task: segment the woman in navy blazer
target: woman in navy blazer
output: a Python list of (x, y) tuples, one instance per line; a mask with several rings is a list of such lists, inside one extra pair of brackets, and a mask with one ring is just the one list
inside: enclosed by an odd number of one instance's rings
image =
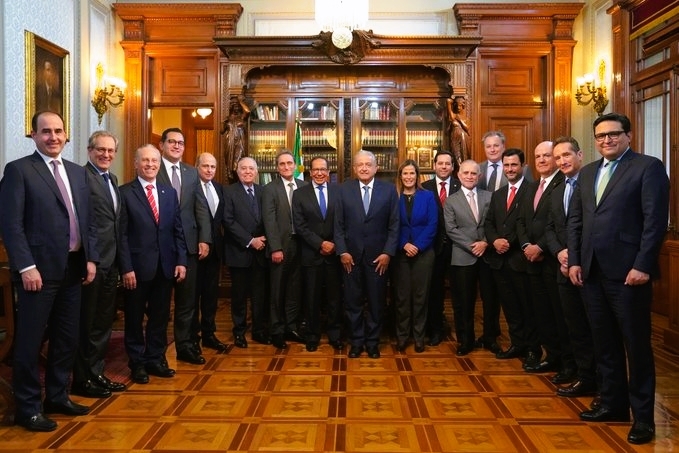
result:
[(395, 294), (397, 346), (402, 353), (405, 349), (412, 331), (416, 352), (424, 352), (425, 331), (427, 315), (427, 300), (432, 269), (435, 255), (433, 246), (437, 231), (438, 217), (438, 208), (433, 193), (421, 188), (419, 168), (413, 160), (407, 160), (400, 165), (396, 183), (399, 194), (400, 225), (399, 232), (399, 245), (396, 257), (395, 274)]

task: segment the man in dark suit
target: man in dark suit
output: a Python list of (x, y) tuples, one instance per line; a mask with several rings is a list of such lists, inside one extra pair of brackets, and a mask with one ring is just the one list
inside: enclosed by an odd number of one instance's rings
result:
[[(361, 150), (354, 155), (353, 166), (357, 179), (345, 182), (340, 187), (335, 214), (335, 224), (334, 235), (336, 252), (345, 271), (343, 275), (345, 307), (349, 324), (351, 347), (348, 356), (352, 358), (358, 358), (365, 348), (369, 358), (380, 358), (379, 339), (383, 320), (387, 277), (387, 271), (391, 257), (395, 255), (398, 246), (399, 230), (399, 215), (398, 196), (394, 185), (374, 178), (378, 168), (373, 152)], [(367, 309), (364, 317), (363, 296), (367, 297)]]
[(180, 161), (185, 149), (184, 136), (180, 128), (168, 128), (161, 135), (160, 148), (163, 156), (158, 176), (158, 182), (173, 187), (178, 195), (182, 223), (187, 249), (187, 275), (184, 280), (174, 282), (174, 340), (178, 360), (194, 364), (204, 364), (205, 360), (201, 353), (199, 339), (192, 336), (191, 327), (194, 314), (198, 261), (207, 257), (209, 253), (211, 237), (211, 217), (205, 196), (200, 187), (197, 169)]
[[(495, 353), (502, 352), (495, 339), (486, 329), (487, 311), (494, 311), (487, 309), (488, 289), (494, 287), (491, 270), (483, 257), (488, 246), (484, 230), (484, 225), (491, 199), (491, 192), (476, 189), (480, 172), (477, 162), (468, 160), (461, 163), (459, 174), (462, 189), (447, 198), (444, 210), (446, 230), (452, 245), (450, 265), (453, 299), (453, 309), (458, 347), (455, 355), (464, 356), (471, 352), (476, 345), (474, 330), (474, 317), (477, 294), (480, 289), (484, 313), (484, 334), (481, 339), (490, 338), (491, 343), (489, 349)], [(497, 319), (491, 318), (492, 330), (495, 323), (499, 324), (499, 309)], [(495, 298), (491, 302), (498, 302)], [(495, 296), (491, 293), (490, 298)]]
[(429, 338), (429, 345), (436, 346), (445, 338), (446, 332), (444, 308), (445, 290), (445, 284), (450, 264), (451, 248), (450, 240), (446, 234), (443, 207), (448, 196), (460, 189), (460, 183), (454, 174), (454, 160), (452, 154), (448, 152), (438, 152), (434, 159), (435, 178), (422, 182), (422, 188), (434, 192), (438, 207), (438, 228), (434, 246), (435, 260), (432, 271), (427, 310), (427, 324), (426, 331)]
[(90, 136), (88, 146), (88, 161), (85, 165), (90, 189), (90, 197), (97, 233), (97, 248), (99, 260), (95, 279), (91, 284), (83, 287), (82, 295), (79, 348), (73, 370), (72, 394), (95, 398), (103, 398), (111, 396), (111, 392), (123, 391), (126, 387), (123, 383), (111, 381), (104, 373), (104, 358), (106, 354), (116, 313), (116, 292), (118, 281), (118, 259), (119, 225), (121, 205), (117, 177), (109, 171), (117, 152), (118, 141), (109, 131), (97, 131)]
[(579, 288), (573, 285), (568, 277), (567, 218), (569, 205), (582, 163), (583, 156), (578, 143), (573, 137), (559, 137), (554, 142), (553, 151), (556, 163), (565, 177), (565, 182), (554, 189), (551, 194), (550, 209), (545, 234), (547, 246), (550, 253), (557, 258), (559, 265), (556, 275), (564, 320), (567, 326), (575, 367), (572, 371), (562, 367), (562, 371), (552, 378), (552, 384), (570, 384), (557, 389), (557, 395), (565, 397), (579, 397), (595, 394), (597, 389), (595, 360), (591, 329)]
[(564, 376), (570, 373), (575, 367), (566, 325), (561, 307), (556, 276), (559, 268), (558, 259), (548, 251), (545, 232), (550, 208), (551, 193), (563, 185), (564, 175), (557, 169), (551, 142), (545, 141), (537, 145), (534, 152), (536, 168), (540, 176), (539, 182), (531, 186), (531, 190), (527, 195), (528, 202), (524, 203), (517, 223), (517, 235), (527, 261), (527, 270), (532, 306), (541, 343), (547, 353), (543, 361), (541, 350), (539, 356), (528, 357), (524, 365), (524, 371), (534, 373), (563, 370)]
[(294, 177), (295, 162), (292, 152), (285, 150), (276, 155), (276, 165), (279, 176), (264, 187), (262, 195), (262, 216), (267, 242), (266, 252), (270, 260), (270, 332), (273, 345), (277, 348), (287, 348), (286, 340), (304, 342), (304, 338), (299, 333), (298, 324), (301, 320), (300, 274), (301, 270), (299, 252), (300, 244), (293, 228), (291, 207), (293, 192), (308, 183)]
[(627, 421), (631, 406), (634, 422), (627, 439), (631, 443), (638, 444), (650, 442), (654, 435), (655, 371), (651, 341), (652, 278), (658, 278), (658, 257), (668, 224), (669, 182), (664, 164), (656, 158), (635, 153), (630, 147), (631, 127), (629, 118), (616, 112), (598, 117), (593, 124), (595, 143), (602, 158), (585, 166), (580, 172), (577, 185), (571, 201), (568, 222), (568, 253), (569, 275), (573, 284), (582, 287), (583, 298), (591, 323), (598, 367), (601, 377), (601, 403), (597, 408), (581, 412), (580, 419), (587, 421)]
[[(482, 190), (486, 190), (493, 192), (509, 183), (503, 171), (502, 155), (505, 150), (505, 137), (503, 133), (499, 131), (488, 131), (482, 136), (482, 141), (487, 160), (480, 163), (480, 167), (481, 175), (479, 181), (478, 188)], [(527, 182), (532, 182), (534, 179), (531, 171), (527, 164), (522, 164), (522, 175)]]
[(211, 153), (202, 153), (197, 157), (196, 166), (200, 180), (201, 188), (207, 201), (211, 218), (211, 247), (207, 257), (198, 261), (195, 304), (192, 325), (192, 338), (201, 338), (202, 346), (222, 352), (227, 346), (216, 337), (216, 316), (219, 294), (219, 283), (223, 242), (222, 224), (224, 208), (223, 186), (214, 180), (218, 163)]
[(266, 238), (261, 217), (262, 193), (261, 186), (255, 183), (258, 174), (256, 161), (249, 157), (242, 157), (237, 164), (237, 173), (239, 181), (224, 187), (224, 199), (225, 203), (223, 220), (224, 232), (224, 262), (229, 267), (232, 284), (231, 311), (235, 346), (246, 349), (248, 345), (245, 335), (247, 328), (247, 298), (250, 293), (252, 328), (252, 340), (262, 344), (271, 344), (267, 326), (269, 310), (267, 297), (268, 279), (267, 264), (265, 254)]
[[(152, 145), (146, 145), (136, 150), (135, 167), (138, 177), (119, 188), (124, 207), (121, 213), (120, 269), (123, 285), (125, 289), (125, 343), (132, 380), (136, 383), (145, 384), (149, 382), (149, 375), (167, 378), (174, 376), (175, 371), (167, 366), (165, 355), (167, 347), (167, 329), (170, 312), (172, 286), (175, 281), (183, 281), (186, 273), (186, 246), (183, 234), (178, 202), (174, 188), (156, 182), (161, 162), (160, 152)], [(144, 331), (144, 316), (147, 318)]]
[[(54, 431), (58, 424), (43, 414), (56, 413), (71, 415), (83, 415), (89, 413), (89, 408), (72, 402), (68, 394), (69, 380), (77, 348), (82, 285), (90, 284), (95, 276), (98, 259), (96, 247), (96, 234), (90, 202), (90, 192), (85, 169), (60, 157), (67, 140), (62, 117), (58, 114), (49, 112), (37, 112), (32, 119), (32, 137), (38, 150), (31, 155), (8, 163), (4, 170), (4, 176), (0, 184), (0, 226), (17, 295), (16, 328), (14, 346), (13, 375), (13, 389), (16, 405), (16, 423), (31, 431)], [(45, 377), (45, 401), (41, 405), (41, 388), (39, 368), (39, 359), (46, 326), (49, 343)]]
[(486, 253), (486, 258), (493, 272), (493, 276), (507, 323), (511, 344), (508, 349), (496, 354), (497, 359), (524, 358), (530, 353), (534, 356), (542, 356), (527, 288), (526, 259), (521, 250), (516, 229), (517, 219), (524, 203), (533, 201), (525, 197), (530, 190), (530, 183), (521, 175), (525, 157), (522, 150), (515, 148), (504, 150), (502, 159), (504, 173), (509, 183), (494, 192), (484, 226), (486, 237), (490, 246)]
[(313, 183), (304, 186), (295, 191), (293, 197), (293, 219), (296, 233), (301, 237), (301, 260), (305, 293), (305, 311), (308, 323), (306, 335), (306, 348), (310, 353), (318, 349), (321, 332), (321, 305), (325, 305), (327, 316), (327, 334), (330, 345), (339, 352), (343, 347), (341, 338), (344, 314), (341, 305), (340, 288), (341, 270), (339, 258), (335, 253), (334, 234), (335, 201), (337, 196), (337, 186), (328, 182), (328, 161), (321, 157), (314, 157), (310, 163), (310, 173)]

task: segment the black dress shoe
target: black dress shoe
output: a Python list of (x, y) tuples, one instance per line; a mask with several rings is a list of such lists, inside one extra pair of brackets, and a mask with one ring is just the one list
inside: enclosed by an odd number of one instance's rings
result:
[(531, 373), (541, 373), (554, 371), (558, 370), (559, 366), (556, 362), (552, 360), (547, 359), (534, 365), (528, 364), (528, 359), (523, 367), (526, 372)]
[(149, 381), (149, 376), (147, 372), (145, 367), (143, 365), (137, 367), (132, 370), (131, 377), (132, 381), (138, 384), (147, 384)]
[(523, 366), (522, 364), (523, 369), (527, 371), (528, 368), (534, 368), (538, 366), (541, 362), (541, 352), (534, 351), (530, 351), (526, 354)]
[(635, 422), (629, 432), (627, 439), (629, 443), (636, 444), (644, 444), (652, 441), (654, 437), (655, 431), (655, 427), (653, 423)]
[(431, 346), (438, 346), (442, 341), (442, 339), (440, 335), (436, 334), (430, 337), (428, 344)]
[(557, 396), (566, 397), (578, 397), (585, 396), (596, 395), (597, 388), (595, 383), (578, 380), (566, 387), (559, 388), (556, 392)]
[(376, 345), (372, 346), (367, 346), (366, 349), (367, 354), (369, 358), (376, 359), (380, 357), (380, 354), (379, 347)]
[(594, 410), (595, 409), (599, 408), (601, 405), (601, 398), (599, 394), (597, 394), (593, 399), (591, 403), (590, 404), (590, 409)]
[(617, 413), (610, 410), (602, 406), (600, 406), (595, 409), (585, 411), (580, 413), (580, 419), (584, 421), (593, 422), (627, 422), (630, 420), (629, 413)]
[(90, 398), (107, 398), (111, 396), (111, 392), (109, 389), (102, 387), (91, 381), (86, 381), (81, 383), (73, 384), (71, 390), (71, 394), (82, 396)]
[(456, 354), (458, 356), (465, 356), (469, 354), (469, 353), (473, 351), (473, 346), (468, 344), (464, 345), (464, 344), (457, 347)]
[(126, 385), (120, 382), (111, 381), (109, 378), (102, 374), (94, 377), (91, 380), (100, 387), (105, 388), (113, 392), (120, 392), (126, 390)]
[(344, 345), (342, 341), (340, 340), (334, 340), (336, 341), (331, 341), (330, 344), (335, 351), (340, 351), (343, 349)]
[(296, 331), (293, 330), (286, 333), (285, 338), (288, 341), (300, 343), (306, 343), (305, 339)]
[(285, 349), (287, 348), (287, 344), (282, 336), (273, 336), (271, 340), (271, 344), (275, 347), (279, 349)]
[(425, 347), (424, 342), (416, 342), (414, 347), (414, 351), (417, 353), (421, 353), (425, 351)]
[(313, 352), (317, 351), (318, 347), (318, 342), (307, 342), (306, 346), (306, 350), (309, 352)]
[(45, 413), (50, 414), (54, 413), (73, 416), (84, 415), (89, 414), (89, 407), (82, 405), (76, 403), (69, 399), (64, 402), (56, 402), (44, 401), (43, 405), (43, 409)]
[(563, 369), (551, 378), (551, 382), (556, 385), (567, 384), (574, 383), (577, 379), (576, 371), (571, 369)]
[(524, 356), (524, 350), (514, 345), (510, 345), (510, 346), (506, 351), (502, 351), (496, 354), (496, 359), (509, 359), (518, 358)]
[(352, 345), (348, 354), (349, 359), (350, 358), (358, 358), (361, 354), (363, 351), (363, 347), (361, 346)]
[(249, 346), (245, 337), (240, 335), (236, 335), (234, 338), (234, 345), (239, 348), (246, 348)]
[(204, 347), (216, 350), (222, 352), (227, 349), (227, 345), (223, 343), (214, 335), (204, 336), (202, 339), (202, 344)]
[(486, 341), (483, 337), (479, 337), (476, 343), (476, 347), (482, 348), (489, 351), (494, 354), (502, 353), (502, 349), (499, 344), (495, 340), (491, 341)]
[(406, 351), (408, 344), (407, 342), (399, 342), (397, 345), (397, 350), (402, 353)]
[(37, 432), (50, 432), (56, 430), (57, 426), (57, 423), (43, 415), (42, 412), (31, 417), (23, 419), (17, 418), (15, 421), (16, 424), (25, 428), (30, 431)]
[(252, 336), (252, 340), (260, 344), (268, 345), (272, 344), (271, 340), (268, 336), (261, 334), (253, 334)]
[(201, 365), (207, 363), (204, 357), (195, 351), (191, 349), (187, 349), (177, 352), (177, 360), (185, 362), (196, 365)]
[(154, 363), (148, 364), (145, 367), (146, 372), (150, 375), (159, 377), (168, 378), (174, 377), (176, 373), (175, 370), (168, 367), (160, 363)]

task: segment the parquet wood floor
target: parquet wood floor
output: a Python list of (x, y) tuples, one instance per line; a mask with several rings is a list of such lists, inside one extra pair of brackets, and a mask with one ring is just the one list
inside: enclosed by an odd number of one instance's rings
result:
[[(174, 347), (167, 349), (170, 365), (178, 370), (173, 379), (154, 378), (146, 385), (131, 384), (127, 391), (102, 400), (73, 397), (77, 402), (91, 405), (91, 414), (79, 417), (54, 416), (60, 427), (53, 433), (30, 433), (19, 427), (0, 426), (0, 450), (16, 452), (209, 452), (556, 452), (679, 452), (679, 359), (659, 346), (664, 318), (654, 317), (658, 383), (656, 411), (657, 437), (651, 445), (633, 446), (626, 442), (629, 423), (592, 424), (579, 421), (578, 414), (589, 405), (591, 398), (566, 399), (557, 397), (549, 375), (530, 375), (523, 372), (519, 360), (498, 361), (487, 351), (477, 350), (462, 359), (455, 356), (455, 343), (450, 340), (417, 355), (410, 346), (405, 353), (399, 353), (386, 337), (381, 341), (381, 359), (350, 359), (325, 344), (311, 354), (300, 344), (291, 344), (286, 351), (252, 343), (248, 349), (229, 348), (224, 354), (205, 349), (206, 365), (196, 366), (174, 361)], [(220, 306), (218, 336), (231, 341), (228, 308), (225, 300)], [(122, 372), (129, 383), (124, 357), (116, 357), (108, 367), (112, 373)]]

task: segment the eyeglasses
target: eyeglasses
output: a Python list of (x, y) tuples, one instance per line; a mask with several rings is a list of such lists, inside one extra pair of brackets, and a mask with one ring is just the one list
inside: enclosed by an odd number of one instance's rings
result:
[(309, 170), (312, 173), (316, 172), (323, 173), (328, 171), (328, 169), (326, 168), (313, 168)]
[(186, 144), (185, 143), (184, 141), (180, 141), (173, 139), (167, 139), (166, 142), (172, 146), (177, 145), (181, 147), (182, 147)]
[(617, 141), (621, 135), (627, 133), (624, 131), (613, 131), (609, 132), (596, 134), (594, 136), (594, 140), (595, 138), (596, 142), (601, 143), (605, 141), (605, 140), (607, 136), (609, 140), (613, 141)]
[(103, 147), (95, 147), (94, 149), (97, 153), (104, 154), (109, 154), (113, 155), (116, 153), (116, 149), (107, 148)]

